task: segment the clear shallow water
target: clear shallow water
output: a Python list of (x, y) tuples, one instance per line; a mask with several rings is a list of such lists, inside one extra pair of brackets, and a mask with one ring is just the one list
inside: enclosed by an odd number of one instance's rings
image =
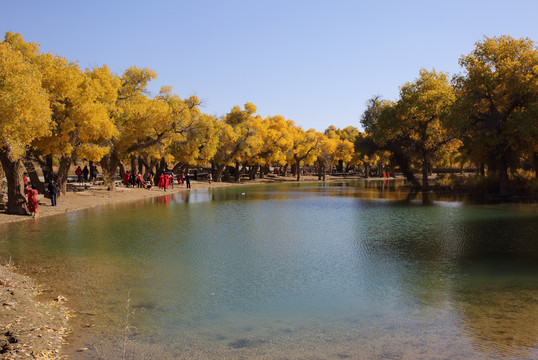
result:
[[(404, 202), (405, 194), (375, 183), (350, 183), (329, 185), (279, 185), (232, 188), (176, 194), (129, 204), (102, 207), (3, 227), (1, 257), (10, 257), (50, 288), (45, 294), (65, 294), (76, 313), (75, 331), (64, 351), (73, 358), (121, 358), (125, 347), (128, 358), (208, 358), (328, 359), (349, 358), (538, 358), (538, 214), (496, 206), (474, 206), (452, 201), (439, 201), (425, 207), (420, 201)], [(126, 308), (128, 297), (130, 311), (128, 341), (124, 347)]]

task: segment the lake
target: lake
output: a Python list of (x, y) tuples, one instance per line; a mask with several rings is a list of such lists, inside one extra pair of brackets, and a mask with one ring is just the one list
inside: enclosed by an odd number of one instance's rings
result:
[(406, 192), (380, 182), (359, 182), (263, 185), (185, 192), (127, 204), (117, 204), (2, 226), (0, 259), (12, 258), (21, 270), (45, 285), (44, 297), (65, 296), (77, 317), (71, 320), (75, 331), (62, 351), (74, 359), (117, 358), (144, 359), (363, 359), (538, 358), (538, 213), (534, 206), (478, 205), (444, 198), (423, 206), (421, 199), (406, 200)]

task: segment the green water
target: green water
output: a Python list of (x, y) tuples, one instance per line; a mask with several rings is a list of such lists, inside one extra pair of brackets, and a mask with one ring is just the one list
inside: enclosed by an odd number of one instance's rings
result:
[[(65, 295), (77, 317), (71, 321), (75, 330), (63, 352), (73, 359), (122, 358), (124, 349), (130, 359), (251, 359), (304, 359), (381, 358), (385, 359), (512, 358), (538, 358), (538, 214), (532, 207), (482, 206), (446, 200), (424, 206), (420, 200), (404, 201), (406, 194), (376, 183), (276, 185), (194, 191), (126, 204), (101, 207), (54, 217), (37, 219), (0, 228), (0, 259), (11, 257), (23, 271), (30, 274), (45, 286), (44, 298)], [(127, 342), (124, 337), (127, 303), (129, 311)]]

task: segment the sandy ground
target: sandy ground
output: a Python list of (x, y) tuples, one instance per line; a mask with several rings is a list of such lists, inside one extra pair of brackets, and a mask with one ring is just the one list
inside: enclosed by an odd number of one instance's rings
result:
[[(68, 320), (69, 316), (67, 299), (61, 296), (49, 303), (41, 303), (35, 299), (39, 292), (39, 286), (34, 284), (30, 278), (16, 273), (16, 265), (8, 262), (0, 265), (0, 359), (56, 359), (63, 340), (68, 332)], [(190, 191), (183, 185), (176, 185), (165, 192), (155, 187), (149, 189), (128, 188), (122, 185), (116, 187), (116, 191), (112, 192), (106, 190), (102, 185), (96, 184), (81, 185), (70, 183), (67, 194), (59, 196), (56, 207), (51, 206), (50, 200), (38, 194), (39, 207), (37, 213), (38, 217), (51, 216), (112, 203), (125, 202), (185, 191)], [(246, 184), (297, 181), (294, 177), (273, 177), (238, 183), (214, 183), (210, 184), (206, 181), (191, 181), (191, 190), (235, 186)], [(0, 234), (2, 224), (13, 222), (31, 220), (32, 216), (10, 215), (0, 212)], [(317, 181), (317, 176), (303, 176), (300, 182), (310, 182)], [(339, 177), (333, 180), (343, 180)]]
[(66, 299), (60, 296), (55, 301), (44, 303), (39, 302), (34, 299), (39, 293), (39, 287), (32, 282), (28, 277), (20, 275), (12, 271), (13, 267), (8, 264), (0, 267), (0, 359), (55, 359), (64, 337), (69, 333), (67, 325), (69, 314), (64, 305)]

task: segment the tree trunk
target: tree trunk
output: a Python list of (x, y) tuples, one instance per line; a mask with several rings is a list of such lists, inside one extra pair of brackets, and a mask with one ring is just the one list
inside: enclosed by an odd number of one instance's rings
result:
[(299, 183), (301, 174), (300, 167), (300, 160), (296, 158), (295, 161), (296, 161), (295, 164), (292, 165), (292, 170), (294, 171), (294, 175), (296, 175), (296, 179)]
[(115, 153), (115, 150), (112, 150), (111, 153), (102, 158), (100, 162), (102, 170), (103, 176), (103, 182), (106, 187), (108, 191), (115, 191), (115, 186), (116, 170), (119, 164), (119, 161)]
[(143, 175), (144, 173), (144, 163), (140, 155), (137, 159), (138, 165), (138, 169), (137, 171), (141, 174)]
[(401, 151), (395, 150), (397, 151), (393, 151), (393, 153), (394, 159), (399, 166), (403, 174), (406, 178), (414, 187), (419, 188), (420, 188), (421, 185), (411, 170), (408, 157), (403, 153)]
[(53, 166), (53, 160), (52, 155), (47, 155), (45, 158), (45, 166), (42, 167), (42, 169), (45, 181), (47, 181), (54, 175)]
[(176, 173), (178, 173), (178, 172), (184, 165), (180, 163), (178, 163), (172, 168), (172, 172), (175, 174)]
[(214, 178), (216, 182), (221, 182), (222, 180), (222, 176), (224, 171), (225, 165), (221, 164), (218, 164), (216, 167), (216, 171), (215, 176)]
[(155, 160), (151, 160), (149, 166), (149, 171), (153, 172), (154, 175), (155, 173), (157, 168), (158, 162), (158, 161), (154, 159)]
[[(236, 165), (235, 178), (236, 182), (241, 182), (241, 178), (246, 168), (246, 165), (242, 165), (237, 162)], [(241, 169), (240, 167), (241, 165)]]
[(61, 157), (58, 172), (58, 177), (59, 189), (61, 193), (65, 195), (67, 191), (67, 182), (69, 173), (69, 169), (71, 165), (71, 158), (69, 157)]
[(500, 158), (498, 164), (499, 186), (499, 195), (504, 196), (508, 195), (509, 191), (508, 165), (506, 155), (503, 153)]
[(130, 166), (131, 170), (131, 174), (137, 174), (138, 172), (138, 164), (137, 157), (135, 156), (131, 156), (131, 162)]
[(40, 181), (38, 174), (33, 162), (29, 159), (25, 159), (23, 162), (29, 176), (31, 184), (35, 186), (37, 189), (39, 193), (43, 194), (45, 190), (44, 183)]
[(429, 189), (429, 165), (427, 161), (427, 160), (424, 159), (422, 169), (422, 190), (424, 191), (428, 191)]
[[(117, 165), (119, 169), (119, 174), (121, 179), (124, 179), (125, 177), (126, 172), (124, 164), (120, 161), (119, 160)], [(114, 169), (114, 173), (116, 170), (117, 169)]]
[(27, 203), (24, 192), (24, 184), (22, 180), (22, 161), (19, 159), (13, 161), (9, 153), (2, 151), (0, 153), (0, 161), (7, 179), (8, 191), (8, 200), (6, 213), (10, 214), (23, 215), (27, 215), (26, 204)]
[(292, 175), (296, 176), (298, 173), (298, 167), (299, 167), (297, 162), (295, 162), (291, 167), (291, 171)]
[[(250, 173), (249, 171), (250, 179), (253, 180), (254, 180), (258, 171), (259, 166), (257, 165), (250, 167)], [(261, 170), (260, 171), (260, 178), (262, 178), (263, 174)]]

